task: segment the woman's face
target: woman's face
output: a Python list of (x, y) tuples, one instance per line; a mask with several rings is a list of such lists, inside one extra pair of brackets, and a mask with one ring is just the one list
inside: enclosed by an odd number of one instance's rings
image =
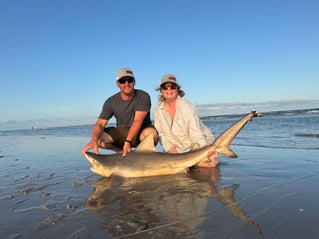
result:
[(176, 84), (172, 83), (165, 83), (160, 86), (161, 92), (163, 96), (165, 99), (166, 100), (173, 100), (177, 98), (178, 94), (178, 86)]

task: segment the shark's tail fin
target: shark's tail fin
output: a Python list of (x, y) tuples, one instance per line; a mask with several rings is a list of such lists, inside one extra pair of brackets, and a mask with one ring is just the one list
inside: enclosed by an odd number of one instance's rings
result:
[(238, 157), (236, 153), (231, 149), (228, 147), (219, 147), (215, 149), (217, 150), (216, 151), (222, 154), (227, 157), (233, 158), (237, 158)]
[(228, 157), (236, 158), (238, 156), (230, 149), (230, 145), (233, 140), (236, 136), (246, 124), (246, 123), (252, 119), (252, 117), (256, 117), (256, 111), (252, 111), (236, 122), (230, 127), (227, 129), (220, 135), (217, 138), (213, 143), (214, 146), (215, 144), (216, 150), (216, 151)]

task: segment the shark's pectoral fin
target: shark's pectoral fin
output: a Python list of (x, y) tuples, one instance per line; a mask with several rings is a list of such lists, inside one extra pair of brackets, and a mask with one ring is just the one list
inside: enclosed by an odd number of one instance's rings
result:
[(208, 163), (211, 163), (213, 161), (207, 157), (205, 157), (205, 159), (200, 162)]
[(217, 147), (216, 150), (217, 152), (222, 154), (227, 157), (236, 158), (238, 157), (236, 153), (232, 151), (229, 147)]
[(109, 172), (107, 172), (104, 170), (99, 169), (95, 167), (91, 167), (90, 169), (92, 172), (104, 177), (109, 178), (111, 177), (111, 173)]

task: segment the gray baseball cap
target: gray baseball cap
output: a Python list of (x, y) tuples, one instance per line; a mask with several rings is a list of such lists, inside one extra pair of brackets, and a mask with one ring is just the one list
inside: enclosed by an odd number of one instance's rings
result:
[(161, 82), (160, 86), (161, 85), (165, 83), (173, 83), (179, 86), (178, 82), (175, 76), (176, 75), (171, 74), (167, 74), (165, 75), (161, 78)]
[(134, 78), (134, 74), (132, 70), (129, 68), (121, 68), (117, 71), (116, 76), (116, 80), (118, 80), (124, 77), (130, 77)]

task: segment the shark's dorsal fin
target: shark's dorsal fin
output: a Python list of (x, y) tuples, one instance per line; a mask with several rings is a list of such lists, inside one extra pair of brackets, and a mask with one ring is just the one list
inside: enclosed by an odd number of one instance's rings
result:
[(144, 140), (140, 142), (138, 146), (137, 146), (135, 151), (138, 152), (157, 152), (159, 151), (155, 148), (154, 141), (154, 137), (152, 133), (150, 134), (143, 139)]

